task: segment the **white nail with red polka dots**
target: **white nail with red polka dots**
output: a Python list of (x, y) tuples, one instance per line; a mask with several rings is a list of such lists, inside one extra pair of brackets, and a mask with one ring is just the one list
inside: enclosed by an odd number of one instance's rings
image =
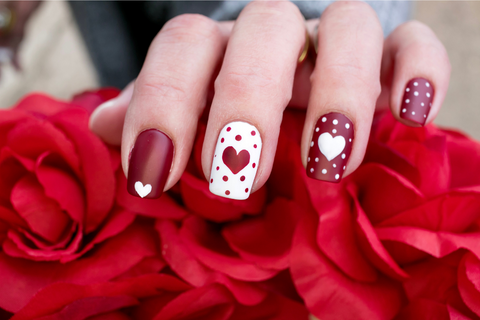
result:
[(231, 199), (244, 200), (249, 197), (258, 167), (262, 146), (262, 141), (258, 130), (254, 126), (245, 122), (238, 121), (227, 124), (220, 132), (217, 142), (213, 159), (209, 185), (209, 189), (213, 194)]

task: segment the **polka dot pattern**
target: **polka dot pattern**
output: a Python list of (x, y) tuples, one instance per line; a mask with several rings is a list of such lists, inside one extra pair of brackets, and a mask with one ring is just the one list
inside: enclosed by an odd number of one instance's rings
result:
[(423, 78), (414, 78), (407, 83), (400, 110), (400, 117), (414, 122), (419, 124), (424, 125), (430, 111), (431, 104), (433, 99), (434, 91), (433, 87), (429, 81)]
[(213, 157), (209, 189), (213, 194), (232, 199), (243, 200), (248, 198), (255, 178), (262, 147), (262, 142), (259, 131), (253, 126), (244, 122), (236, 121), (228, 124), (221, 130), (219, 134), (214, 155), (219, 155)]
[(353, 124), (345, 115), (338, 113), (329, 113), (319, 118), (314, 129), (311, 145), (307, 161), (307, 175), (312, 178), (325, 181), (336, 182), (340, 181), (352, 149), (354, 134)]

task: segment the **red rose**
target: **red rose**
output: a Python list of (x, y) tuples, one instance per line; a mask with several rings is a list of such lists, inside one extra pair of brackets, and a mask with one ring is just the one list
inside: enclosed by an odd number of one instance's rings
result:
[(161, 259), (147, 260), (156, 254), (155, 239), (140, 226), (132, 212), (114, 204), (116, 183), (115, 173), (121, 169), (118, 151), (106, 147), (88, 128), (89, 113), (100, 103), (117, 95), (119, 91), (107, 89), (80, 95), (70, 103), (60, 102), (43, 95), (36, 94), (25, 97), (14, 109), (0, 111), (0, 238), (2, 249), (0, 253), (0, 308), (13, 312), (22, 308), (37, 291), (52, 283), (64, 281), (79, 284), (86, 284), (111, 279), (126, 273), (134, 268), (157, 269)]
[(335, 187), (311, 180), (305, 180), (314, 210), (298, 225), (292, 246), (291, 269), (296, 286), (311, 312), (321, 319), (390, 319), (396, 316), (403, 319), (445, 318), (463, 316), (480, 315), (479, 289), (479, 282), (467, 272), (477, 268), (480, 255), (480, 179), (478, 164), (480, 160), (480, 145), (460, 133), (436, 128), (433, 124), (421, 129), (402, 126), (388, 113), (374, 126), (365, 161), (359, 169)]

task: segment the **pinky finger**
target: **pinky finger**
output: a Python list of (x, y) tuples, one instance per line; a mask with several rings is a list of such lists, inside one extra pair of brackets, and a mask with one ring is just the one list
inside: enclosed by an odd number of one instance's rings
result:
[[(400, 26), (387, 38), (385, 42), (382, 66), (382, 79), (383, 85), (391, 88), (389, 100), (392, 112), (399, 121), (410, 126), (422, 126), (434, 120), (437, 115), (444, 100), (448, 89), (451, 68), (446, 49), (430, 28), (418, 21), (410, 21)], [(384, 84), (389, 80), (390, 78), (390, 83)]]

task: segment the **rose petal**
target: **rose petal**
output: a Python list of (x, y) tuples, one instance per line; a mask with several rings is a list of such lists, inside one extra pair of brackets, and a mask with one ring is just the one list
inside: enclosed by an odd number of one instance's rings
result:
[(373, 283), (366, 283), (353, 280), (339, 271), (317, 247), (315, 238), (316, 230), (316, 217), (312, 216), (299, 221), (293, 240), (291, 254), (291, 267), (292, 277), (299, 292), (303, 298), (308, 309), (319, 319), (391, 319), (398, 311), (402, 304), (402, 291), (395, 282), (380, 275), (377, 281)]
[(223, 228), (222, 235), (229, 245), (243, 260), (254, 263), (262, 268), (280, 270), (288, 268), (288, 263), (291, 241), (296, 223), (299, 219), (302, 208), (293, 202), (277, 197), (272, 204), (268, 206), (264, 215), (250, 219), (246, 219), (236, 223), (232, 223)]
[(240, 281), (230, 278), (224, 274), (211, 270), (199, 262), (183, 242), (183, 238), (179, 237), (177, 228), (172, 221), (164, 220), (158, 220), (156, 226), (162, 242), (162, 255), (172, 270), (186, 281), (197, 287), (204, 286), (211, 283), (220, 283), (226, 286), (240, 303), (248, 305), (254, 305), (259, 303), (266, 297), (266, 292), (260, 288), (250, 283), (244, 281)]
[(393, 278), (400, 280), (402, 280), (408, 276), (399, 266), (380, 241), (373, 227), (362, 208), (358, 202), (358, 199), (354, 199), (354, 211), (356, 215), (356, 221), (357, 225), (356, 228), (357, 240), (363, 252), (370, 262), (383, 272)]
[(53, 124), (64, 132), (67, 137), (74, 143), (75, 149), (82, 164), (83, 177), (83, 181), (86, 193), (87, 205), (85, 225), (85, 232), (88, 233), (96, 229), (100, 223), (104, 220), (110, 209), (113, 203), (115, 190), (115, 179), (108, 150), (101, 140), (88, 130), (88, 116), (85, 111), (78, 109), (71, 109), (54, 115), (50, 119)]
[(38, 93), (34, 93), (26, 96), (21, 100), (17, 104), (14, 108), (17, 110), (22, 110), (31, 112), (35, 114), (47, 115), (52, 115), (67, 109), (71, 107), (69, 103), (57, 100), (50, 97), (46, 95)]
[(50, 262), (38, 263), (23, 259), (12, 258), (0, 252), (0, 282), (4, 289), (0, 291), (0, 307), (12, 312), (16, 312), (24, 306), (38, 290), (56, 282), (68, 282), (76, 284), (89, 284), (114, 278), (124, 273), (145, 258), (156, 255), (156, 242), (147, 226), (136, 224), (132, 225), (123, 232), (106, 241), (88, 256), (65, 264)]
[(261, 281), (272, 277), (278, 272), (274, 270), (263, 269), (255, 264), (245, 261), (236, 255), (221, 236), (221, 234), (205, 221), (198, 217), (194, 216), (190, 216), (184, 220), (181, 228), (179, 234), (185, 244), (193, 255), (201, 262), (210, 268), (225, 274), (235, 279), (246, 281)]
[(159, 199), (143, 199), (130, 195), (127, 191), (127, 181), (121, 169), (117, 173), (117, 184), (116, 199), (117, 203), (133, 212), (150, 217), (159, 218), (167, 218), (179, 220), (185, 217), (188, 213), (183, 207), (179, 205), (165, 192)]
[(462, 248), (472, 251), (476, 256), (480, 257), (480, 248), (478, 244), (480, 241), (480, 232), (470, 233), (456, 234), (445, 232), (435, 232), (418, 228), (410, 227), (386, 227), (384, 228), (375, 228), (375, 231), (379, 239), (383, 241), (395, 241), (403, 243), (425, 252), (435, 257), (439, 258), (447, 255), (461, 248)]
[(16, 125), (8, 134), (8, 146), (16, 153), (29, 158), (35, 159), (42, 154), (47, 151), (51, 153), (60, 155), (68, 164), (73, 171), (78, 175), (80, 163), (73, 143), (64, 133), (47, 121), (40, 121), (36, 120), (27, 120)]
[(70, 223), (69, 217), (65, 214), (54, 200), (46, 196), (42, 187), (34, 177), (29, 175), (21, 179), (14, 187), (11, 194), (11, 201), (16, 210), (19, 214), (28, 224), (31, 230), (51, 242), (56, 242)]
[(468, 137), (458, 132), (445, 130), (447, 135), (447, 146), (449, 163), (451, 172), (450, 177), (450, 188), (455, 188), (474, 185), (480, 185), (480, 168), (478, 164), (480, 161), (480, 144)]
[(290, 300), (280, 295), (270, 294), (262, 303), (252, 306), (237, 305), (235, 311), (230, 320), (244, 320), (242, 319), (257, 320), (271, 319), (280, 320), (289, 320), (293, 319), (298, 320), (304, 319), (305, 320), (309, 319), (309, 312), (305, 306), (302, 303)]
[(213, 284), (211, 285), (187, 291), (181, 294), (170, 302), (155, 316), (154, 320), (180, 319), (219, 320), (228, 319), (232, 313), (234, 308), (234, 300), (229, 291), (222, 286), (217, 284)]
[(395, 320), (403, 320), (401, 319), (410, 320), (423, 320), (427, 319), (444, 320), (450, 320), (449, 314), (446, 305), (431, 300), (423, 299), (420, 299), (413, 301), (398, 314), (395, 318)]
[(117, 88), (102, 88), (98, 90), (85, 91), (81, 93), (74, 96), (71, 103), (82, 108), (87, 111), (89, 115), (101, 104), (118, 96), (120, 92)]
[(480, 316), (480, 276), (480, 263), (479, 259), (472, 254), (468, 252), (464, 257), (459, 266), (458, 271), (458, 288), (463, 300), (468, 307), (478, 316)]
[(36, 169), (36, 176), (43, 188), (46, 196), (56, 201), (60, 207), (62, 209), (68, 214), (73, 221), (83, 224), (84, 215), (85, 213), (83, 191), (74, 177), (63, 171), (44, 163), (44, 160), (47, 154), (45, 154), (38, 158)]
[(8, 133), (17, 123), (22, 122), (28, 119), (34, 119), (34, 117), (26, 112), (20, 110), (13, 109), (9, 110), (0, 110), (0, 148), (4, 146), (7, 142), (8, 138)]

